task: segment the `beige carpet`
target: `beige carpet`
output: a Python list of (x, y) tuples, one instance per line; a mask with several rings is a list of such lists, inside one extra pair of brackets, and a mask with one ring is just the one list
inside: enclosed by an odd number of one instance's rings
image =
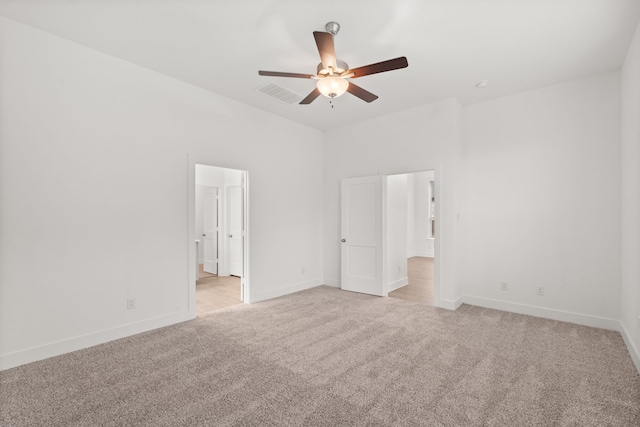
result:
[(511, 426), (554, 425), (599, 426), (640, 426), (640, 380), (619, 333), (464, 305), (456, 313), (398, 299), (373, 297), (320, 287), (255, 305), (242, 305), (220, 310), (202, 318), (32, 364), (0, 372), (0, 426), (195, 426), (204, 425), (289, 426), (301, 425), (334, 426), (428, 425), (433, 426), (494, 425)]

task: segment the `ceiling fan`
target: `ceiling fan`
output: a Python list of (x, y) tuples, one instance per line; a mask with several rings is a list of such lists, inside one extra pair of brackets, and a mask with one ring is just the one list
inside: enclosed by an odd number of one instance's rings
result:
[(336, 22), (330, 22), (325, 25), (326, 32), (313, 31), (313, 33), (320, 56), (321, 62), (317, 67), (317, 74), (308, 74), (268, 71), (258, 71), (259, 75), (266, 76), (317, 79), (316, 88), (299, 103), (304, 105), (309, 104), (321, 94), (331, 99), (338, 97), (347, 92), (367, 102), (375, 101), (379, 97), (347, 80), (408, 67), (407, 57), (400, 57), (352, 69), (343, 61), (336, 58), (334, 46), (334, 37), (338, 32), (341, 26)]

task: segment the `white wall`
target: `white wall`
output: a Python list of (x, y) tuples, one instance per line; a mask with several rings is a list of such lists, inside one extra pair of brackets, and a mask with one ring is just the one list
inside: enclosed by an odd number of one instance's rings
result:
[(326, 132), (324, 139), (324, 280), (326, 284), (340, 286), (340, 180), (344, 178), (382, 174), (389, 175), (430, 170), (435, 170), (438, 189), (441, 193), (439, 232), (441, 239), (437, 239), (436, 250), (435, 305), (453, 308), (460, 303), (461, 289), (455, 278), (454, 265), (456, 256), (455, 235), (457, 227), (456, 214), (459, 202), (457, 198), (463, 198), (464, 187), (457, 187), (456, 162), (460, 161), (461, 153), (460, 123), (461, 107), (457, 101), (450, 99), (444, 101), (406, 110), (398, 113), (354, 124)]
[(407, 241), (408, 205), (407, 174), (391, 175), (386, 178), (386, 260), (387, 266), (386, 281), (386, 291), (389, 292), (405, 285), (408, 283), (407, 272)]
[(637, 368), (640, 372), (640, 25), (639, 23), (628, 52), (622, 72), (622, 239), (621, 316), (624, 336)]
[[(567, 320), (615, 329), (620, 315), (620, 201), (620, 76), (617, 71), (469, 106), (466, 111), (468, 223), (466, 266), (460, 270), (465, 279), (465, 302)], [(536, 296), (536, 286), (545, 287), (545, 296)], [(502, 281), (508, 282), (509, 291), (501, 291), (498, 284)]]
[[(322, 133), (220, 96), (0, 17), (0, 99), (0, 169), (0, 368), (9, 367), (191, 318), (196, 314), (190, 289), (195, 255), (194, 193), (195, 163), (247, 170), (250, 178), (251, 300), (256, 301), (322, 283)], [(126, 298), (136, 297), (136, 310), (126, 310)]]

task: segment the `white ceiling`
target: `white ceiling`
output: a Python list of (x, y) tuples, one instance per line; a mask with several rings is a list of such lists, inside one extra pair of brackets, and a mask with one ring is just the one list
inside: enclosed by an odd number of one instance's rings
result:
[[(321, 130), (326, 130), (454, 96), (464, 104), (495, 98), (620, 68), (640, 14), (640, 0), (325, 0), (321, 1), (262, 0), (0, 0), (1, 15), (239, 101)], [(348, 94), (335, 100), (333, 110), (326, 98), (320, 97), (310, 105), (287, 104), (259, 93), (254, 89), (270, 81), (304, 96), (314, 89), (314, 80), (257, 76), (258, 69), (314, 74), (319, 57), (311, 31), (324, 31), (324, 25), (333, 19), (342, 25), (335, 42), (337, 56), (348, 63), (352, 68), (401, 56), (408, 57), (409, 68), (364, 77), (356, 81), (358, 85), (378, 95), (380, 99), (368, 104)], [(474, 87), (479, 80), (490, 80), (490, 86), (482, 90)]]

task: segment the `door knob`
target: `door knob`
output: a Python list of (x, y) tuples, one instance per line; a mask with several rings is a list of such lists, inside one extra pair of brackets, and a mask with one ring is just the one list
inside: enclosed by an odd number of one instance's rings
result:
[(342, 238), (344, 239), (341, 239), (341, 242), (344, 242), (342, 243), (346, 242), (346, 239)]
[(234, 236), (231, 234), (230, 233), (229, 238), (232, 238)]
[(206, 233), (204, 233), (203, 232), (202, 237), (206, 237)]

